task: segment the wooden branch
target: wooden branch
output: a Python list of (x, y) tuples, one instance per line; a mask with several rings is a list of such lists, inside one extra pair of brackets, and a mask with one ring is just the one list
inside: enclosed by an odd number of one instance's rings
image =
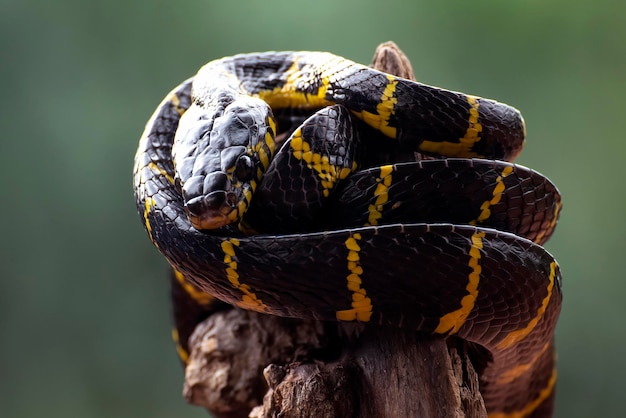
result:
[[(275, 317), (235, 309), (214, 314), (198, 326), (190, 340), (190, 358), (186, 370), (184, 395), (189, 402), (206, 408), (218, 417), (346, 417), (487, 417), (479, 390), (478, 376), (472, 364), (466, 343), (455, 339), (445, 339), (422, 335), (411, 330), (392, 329), (354, 324), (332, 324)], [(385, 43), (378, 47), (373, 67), (408, 78), (414, 78), (408, 58), (392, 43)]]

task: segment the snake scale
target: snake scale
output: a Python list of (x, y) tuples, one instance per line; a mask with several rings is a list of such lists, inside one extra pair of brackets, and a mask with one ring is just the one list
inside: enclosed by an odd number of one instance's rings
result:
[[(490, 417), (551, 417), (556, 375), (553, 334), (562, 302), (559, 264), (541, 245), (552, 235), (562, 203), (557, 188), (536, 171), (510, 163), (520, 152), (525, 140), (524, 121), (517, 110), (502, 103), (426, 85), (387, 74), (325, 52), (270, 52), (232, 56), (207, 63), (196, 76), (180, 84), (164, 99), (146, 125), (135, 157), (134, 188), (138, 212), (151, 240), (176, 271), (180, 293), (202, 305), (217, 299), (247, 309), (274, 315), (332, 321), (353, 321), (412, 329), (444, 336), (454, 335), (484, 347), (492, 358), (481, 376), (481, 389)], [(190, 330), (180, 325), (177, 330), (183, 356)], [(414, 162), (413, 152), (447, 156)], [(196, 315), (173, 306), (178, 319)]]

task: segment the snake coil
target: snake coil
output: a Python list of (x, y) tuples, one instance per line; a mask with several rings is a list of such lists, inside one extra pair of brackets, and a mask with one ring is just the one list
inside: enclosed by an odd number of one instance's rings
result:
[[(148, 122), (135, 156), (134, 187), (138, 211), (151, 240), (176, 271), (182, 287), (201, 304), (216, 298), (243, 308), (276, 315), (323, 320), (354, 321), (409, 328), (441, 335), (455, 335), (485, 347), (492, 357), (481, 378), (481, 388), (490, 417), (551, 416), (556, 376), (553, 335), (561, 304), (561, 277), (557, 262), (541, 246), (553, 232), (562, 203), (556, 187), (539, 173), (508, 162), (519, 154), (525, 140), (524, 121), (516, 109), (494, 101), (432, 87), (380, 72), (326, 52), (276, 52), (238, 55), (210, 62), (167, 95)], [(452, 158), (412, 161), (413, 152), (441, 155)], [(178, 328), (183, 350), (190, 331)]]

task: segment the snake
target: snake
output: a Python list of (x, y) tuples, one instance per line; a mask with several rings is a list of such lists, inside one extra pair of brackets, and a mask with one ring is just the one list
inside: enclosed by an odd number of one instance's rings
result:
[[(242, 54), (211, 61), (174, 89), (161, 102), (146, 125), (135, 156), (133, 182), (138, 213), (151, 241), (173, 268), (175, 331), (181, 357), (187, 357), (187, 340), (204, 307), (220, 301), (245, 309), (279, 316), (397, 327), (448, 337), (455, 336), (485, 348), (490, 359), (479, 379), (489, 417), (548, 417), (552, 414), (556, 383), (554, 332), (562, 302), (561, 275), (557, 261), (542, 247), (555, 228), (562, 205), (558, 189), (542, 174), (511, 162), (521, 152), (526, 136), (524, 120), (517, 109), (496, 101), (436, 87), (394, 76), (326, 52), (291, 51)], [(415, 161), (414, 152), (443, 156)]]

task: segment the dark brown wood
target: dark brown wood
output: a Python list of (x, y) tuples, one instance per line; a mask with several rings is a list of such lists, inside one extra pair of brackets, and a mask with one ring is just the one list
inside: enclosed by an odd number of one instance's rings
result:
[[(186, 370), (184, 395), (189, 402), (206, 408), (218, 417), (337, 417), (377, 418), (382, 417), (487, 417), (485, 407), (479, 391), (478, 378), (465, 342), (422, 335), (410, 330), (392, 329), (354, 324), (332, 324), (280, 318), (234, 309), (216, 313), (198, 326), (190, 340), (190, 358)], [(388, 42), (378, 46), (372, 67), (407, 78), (414, 79), (410, 62), (394, 43)]]

